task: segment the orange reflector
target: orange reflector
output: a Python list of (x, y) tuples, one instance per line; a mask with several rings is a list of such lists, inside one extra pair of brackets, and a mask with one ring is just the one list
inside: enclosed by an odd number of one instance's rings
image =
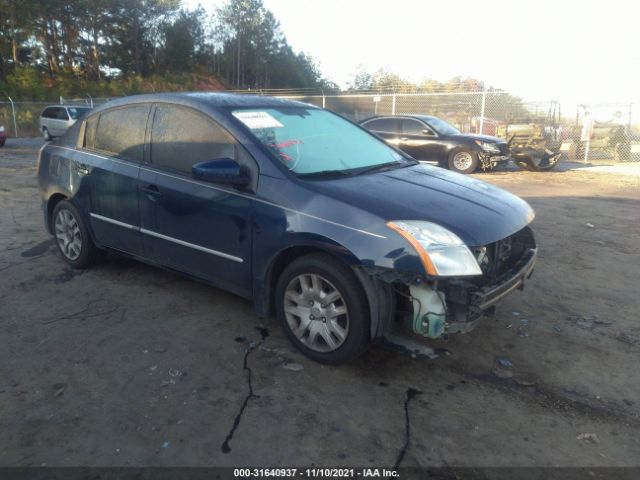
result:
[(421, 260), (426, 271), (428, 275), (436, 276), (438, 275), (437, 271), (424, 247), (408, 232), (396, 225), (392, 222), (388, 222), (387, 226), (395, 231), (403, 237), (413, 246)]

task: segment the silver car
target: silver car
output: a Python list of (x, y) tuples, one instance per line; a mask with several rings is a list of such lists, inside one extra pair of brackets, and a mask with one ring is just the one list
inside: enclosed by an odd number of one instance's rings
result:
[(90, 107), (62, 105), (53, 105), (45, 108), (40, 117), (40, 129), (45, 140), (50, 140), (54, 137), (58, 137), (64, 134), (78, 119), (91, 110)]

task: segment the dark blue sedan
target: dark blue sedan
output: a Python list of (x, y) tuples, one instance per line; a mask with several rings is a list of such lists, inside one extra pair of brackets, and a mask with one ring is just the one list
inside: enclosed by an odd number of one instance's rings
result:
[(259, 317), (276, 313), (292, 343), (306, 355), (320, 362), (335, 363), (356, 357), (372, 341), (388, 343), (417, 354), (433, 356), (436, 352), (414, 338), (436, 338), (449, 333), (470, 331), (508, 292), (522, 287), (533, 269), (537, 250), (530, 227), (534, 213), (525, 201), (489, 184), (417, 162), (351, 122), (325, 110), (301, 103), (268, 97), (192, 93), (141, 95), (110, 102), (78, 121), (62, 138), (46, 145), (39, 154), (38, 173), (46, 226), (56, 239), (61, 255), (74, 268), (85, 268), (95, 263), (104, 251), (112, 251), (189, 275), (254, 301)]

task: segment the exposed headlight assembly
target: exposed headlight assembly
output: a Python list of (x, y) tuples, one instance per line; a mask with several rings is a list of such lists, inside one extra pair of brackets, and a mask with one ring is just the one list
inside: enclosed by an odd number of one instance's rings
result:
[(393, 221), (387, 223), (387, 226), (403, 236), (414, 248), (421, 259), (427, 274), (434, 276), (468, 276), (481, 275), (482, 273), (475, 257), (461, 239), (449, 230), (434, 223), (423, 221)]
[(485, 151), (491, 153), (500, 153), (500, 150), (496, 144), (492, 143), (484, 142), (480, 140), (475, 140), (475, 143), (479, 146)]

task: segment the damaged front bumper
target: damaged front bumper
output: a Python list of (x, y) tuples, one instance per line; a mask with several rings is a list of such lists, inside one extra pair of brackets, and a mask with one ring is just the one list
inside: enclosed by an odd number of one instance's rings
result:
[(440, 356), (445, 351), (433, 349), (424, 343), (424, 339), (435, 339), (455, 333), (467, 333), (474, 329), (483, 317), (494, 313), (496, 304), (516, 289), (522, 290), (533, 272), (537, 257), (537, 247), (531, 230), (527, 227), (508, 238), (482, 248), (483, 254), (493, 259), (493, 264), (484, 265), (482, 277), (475, 277), (431, 280), (418, 277), (404, 276), (396, 272), (360, 272), (358, 276), (364, 281), (366, 293), (370, 300), (375, 297), (372, 305), (372, 338), (411, 355), (432, 358)]
[(479, 153), (480, 167), (481, 165), (482, 170), (489, 170), (495, 168), (498, 164), (506, 163), (512, 160), (512, 155), (505, 153), (492, 153), (483, 151)]

